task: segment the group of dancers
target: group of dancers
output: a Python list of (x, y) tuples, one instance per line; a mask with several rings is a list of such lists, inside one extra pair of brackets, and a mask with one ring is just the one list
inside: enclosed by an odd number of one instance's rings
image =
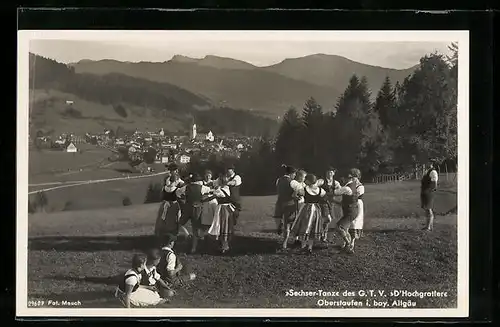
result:
[[(203, 177), (197, 174), (191, 174), (186, 182), (181, 179), (177, 165), (173, 164), (168, 166), (169, 171), (162, 189), (162, 199), (155, 227), (155, 234), (161, 242), (161, 246), (148, 252), (147, 255), (137, 254), (132, 258), (132, 266), (124, 275), (115, 292), (115, 296), (127, 307), (135, 306), (140, 307), (157, 305), (168, 301), (175, 293), (174, 289), (185, 284), (197, 276), (193, 273), (187, 273), (173, 250), (177, 237), (181, 232), (192, 237), (191, 253), (196, 252), (198, 240), (210, 234), (220, 241), (220, 251), (226, 254), (241, 209), (240, 190), (242, 179), (235, 171), (234, 166), (228, 166), (224, 174), (214, 180), (211, 171), (206, 170)], [(318, 179), (315, 175), (283, 164), (284, 174), (276, 181), (277, 195), (274, 216), (278, 234), (283, 236), (280, 251), (287, 251), (290, 239), (293, 238), (293, 244), (306, 253), (311, 253), (316, 242), (328, 243), (328, 233), (330, 224), (336, 220), (335, 232), (343, 238), (342, 249), (348, 253), (354, 253), (355, 241), (363, 236), (364, 210), (363, 196), (365, 192), (361, 179), (360, 169), (350, 168), (347, 178), (347, 183), (343, 186), (335, 179), (336, 169), (328, 168), (324, 178)], [(426, 211), (427, 219), (425, 230), (432, 230), (434, 218), (433, 205), (438, 179), (435, 161), (432, 160), (430, 168), (422, 179), (421, 194), (421, 206)], [(191, 220), (192, 236), (183, 226)]]
[[(155, 227), (155, 235), (159, 237), (168, 234), (178, 235), (182, 233), (191, 237), (191, 253), (196, 253), (199, 240), (203, 240), (208, 233), (220, 242), (220, 251), (225, 254), (230, 248), (230, 242), (241, 208), (240, 188), (242, 183), (241, 176), (235, 173), (235, 167), (230, 164), (219, 178), (214, 179), (211, 170), (206, 170), (203, 177), (196, 173), (190, 174), (188, 181), (183, 181), (180, 176), (178, 166), (172, 163), (168, 168), (168, 174), (164, 181), (162, 191), (162, 202), (159, 209)], [(184, 226), (191, 221), (192, 231), (191, 235)]]
[[(318, 179), (315, 175), (284, 164), (284, 175), (276, 180), (277, 198), (274, 214), (277, 223), (278, 233), (283, 236), (280, 251), (286, 251), (292, 235), (295, 241), (292, 245), (299, 246), (307, 253), (311, 253), (315, 242), (328, 243), (328, 233), (330, 224), (336, 220), (336, 231), (343, 239), (342, 249), (349, 253), (354, 253), (355, 241), (362, 236), (364, 217), (364, 204), (362, 199), (364, 192), (360, 170), (355, 168), (350, 169), (347, 182), (343, 187), (335, 178), (336, 169), (328, 168), (324, 178)], [(159, 209), (155, 227), (155, 235), (159, 237), (168, 234), (178, 235), (182, 233), (191, 238), (191, 253), (196, 253), (199, 241), (210, 235), (220, 242), (221, 254), (230, 251), (230, 243), (241, 209), (240, 188), (243, 180), (235, 171), (234, 166), (228, 166), (223, 174), (215, 180), (210, 170), (206, 170), (203, 177), (196, 173), (190, 174), (188, 181), (181, 180), (178, 165), (172, 164), (168, 166), (168, 174), (164, 181), (162, 191), (162, 202)], [(184, 227), (190, 220), (193, 233), (191, 233)]]
[(355, 168), (349, 170), (347, 183), (343, 187), (335, 178), (336, 169), (328, 167), (324, 179), (318, 179), (315, 175), (284, 164), (284, 175), (278, 179), (276, 183), (278, 196), (276, 203), (274, 217), (276, 221), (279, 234), (284, 235), (280, 251), (287, 251), (290, 237), (295, 237), (294, 245), (298, 246), (307, 253), (312, 253), (315, 242), (328, 243), (328, 233), (330, 224), (337, 219), (335, 231), (343, 238), (342, 249), (348, 253), (354, 253), (355, 241), (362, 236), (364, 217), (364, 204), (362, 199), (364, 192), (364, 187), (360, 180), (361, 176), (360, 170)]

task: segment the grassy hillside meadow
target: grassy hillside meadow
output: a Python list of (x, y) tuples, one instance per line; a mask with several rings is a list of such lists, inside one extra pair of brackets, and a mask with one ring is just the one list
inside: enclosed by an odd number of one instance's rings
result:
[(107, 149), (98, 147), (88, 144), (76, 144), (77, 148), (83, 152), (81, 153), (68, 153), (62, 150), (43, 149), (39, 150), (34, 149), (30, 149), (29, 156), (29, 175), (33, 177), (43, 174), (65, 172), (86, 167), (95, 167), (100, 164), (105, 164), (113, 153)]
[[(167, 116), (161, 117), (157, 115), (153, 115), (154, 111), (141, 107), (128, 104), (124, 106), (128, 114), (127, 118), (123, 118), (117, 114), (112, 105), (105, 105), (95, 102), (84, 100), (74, 95), (54, 90), (34, 90), (31, 101), (34, 103), (32, 114), (32, 120), (35, 130), (53, 130), (56, 136), (64, 132), (71, 132), (77, 135), (83, 135), (88, 132), (92, 133), (101, 132), (105, 129), (109, 129), (116, 130), (117, 126), (121, 126), (126, 130), (135, 130), (135, 129), (155, 131), (163, 127), (165, 131), (176, 132), (184, 131), (184, 125), (182, 118), (171, 112), (167, 112)], [(65, 117), (62, 115), (68, 106), (65, 102), (68, 100), (74, 101), (73, 108), (81, 112), (83, 118)]]
[[(424, 221), (419, 205), (418, 182), (401, 182), (366, 186), (365, 208), (365, 236), (358, 241), (355, 255), (341, 254), (335, 244), (315, 251), (310, 257), (292, 251), (283, 255), (275, 253), (279, 240), (274, 233), (274, 223), (271, 218), (275, 197), (244, 197), (244, 208), (237, 226), (232, 251), (224, 256), (217, 254), (215, 240), (205, 240), (199, 254), (185, 255), (188, 244), (180, 240), (176, 246), (180, 257), (189, 271), (194, 271), (198, 276), (189, 287), (180, 290), (165, 307), (267, 307), (271, 308), (290, 307), (315, 308), (318, 298), (286, 297), (285, 293), (288, 289), (355, 291), (362, 289), (389, 290), (447, 291), (448, 297), (415, 299), (418, 307), (456, 307), (457, 234), (456, 215), (437, 216), (435, 230), (429, 233), (420, 230)], [(158, 204), (110, 208), (103, 210), (86, 210), (41, 214), (29, 215), (28, 299), (81, 301), (83, 307), (119, 307), (112, 296), (117, 276), (127, 271), (132, 254), (150, 247)], [(99, 199), (122, 192), (127, 187), (139, 197), (145, 194), (145, 186), (129, 180), (128, 185), (118, 182), (100, 185), (101, 191), (83, 186), (57, 193), (48, 193), (50, 201), (58, 195), (70, 194), (83, 204), (93, 202), (97, 206)], [(438, 213), (456, 206), (456, 190), (451, 182), (441, 184), (436, 203)], [(116, 195), (110, 202), (117, 202), (120, 197)], [(331, 239), (339, 240), (331, 233)]]

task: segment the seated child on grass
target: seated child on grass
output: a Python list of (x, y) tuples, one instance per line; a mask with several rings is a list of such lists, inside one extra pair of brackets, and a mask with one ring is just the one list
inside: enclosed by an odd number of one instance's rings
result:
[(128, 308), (135, 307), (142, 307), (153, 306), (167, 302), (160, 297), (159, 293), (141, 285), (142, 276), (142, 272), (145, 268), (146, 260), (146, 256), (142, 254), (135, 254), (132, 260), (132, 267), (124, 275), (115, 291), (115, 297), (119, 299), (124, 306)]

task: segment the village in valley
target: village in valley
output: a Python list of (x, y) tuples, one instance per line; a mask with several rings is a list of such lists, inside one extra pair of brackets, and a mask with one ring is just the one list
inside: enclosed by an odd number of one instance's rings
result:
[(143, 173), (154, 172), (153, 164), (162, 164), (175, 163), (182, 166), (189, 164), (195, 156), (200, 162), (207, 162), (212, 155), (239, 158), (242, 152), (248, 151), (257, 138), (234, 135), (215, 135), (211, 130), (206, 133), (198, 133), (197, 126), (194, 122), (190, 127), (189, 135), (177, 135), (165, 132), (163, 128), (158, 131), (125, 131), (119, 127), (116, 131), (105, 129), (99, 133), (87, 133), (83, 136), (70, 133), (63, 133), (56, 137), (37, 135), (33, 142), (30, 137), (30, 146), (35, 148), (72, 153), (81, 153), (90, 148), (106, 148), (114, 154), (108, 158), (112, 161), (127, 161), (139, 172)]

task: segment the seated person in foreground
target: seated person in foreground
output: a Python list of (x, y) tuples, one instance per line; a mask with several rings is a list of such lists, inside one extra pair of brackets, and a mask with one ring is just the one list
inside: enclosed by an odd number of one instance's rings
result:
[(141, 254), (135, 254), (132, 260), (132, 267), (124, 275), (115, 292), (115, 297), (119, 299), (126, 308), (137, 307), (145, 307), (158, 305), (166, 302), (166, 300), (161, 298), (158, 292), (149, 288), (141, 286), (142, 272), (145, 268), (146, 256)]
[(162, 248), (161, 249), (161, 258), (159, 263), (157, 269), (162, 278), (168, 285), (173, 287), (180, 286), (184, 285), (186, 281), (190, 280), (194, 280), (196, 277), (195, 273), (185, 274), (185, 270), (182, 264), (179, 260), (173, 249), (175, 245), (177, 238), (174, 234), (168, 234), (164, 239)]

